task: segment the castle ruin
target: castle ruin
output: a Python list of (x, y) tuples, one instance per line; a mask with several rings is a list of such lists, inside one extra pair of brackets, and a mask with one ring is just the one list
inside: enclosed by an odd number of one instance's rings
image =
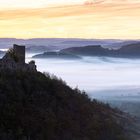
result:
[(18, 58), (18, 62), (21, 63), (25, 63), (25, 46), (21, 46), (14, 44), (13, 47), (13, 49)]
[(6, 53), (2, 59), (0, 59), (0, 70), (3, 69), (17, 70), (28, 71), (37, 71), (36, 68), (35, 62), (33, 61), (32, 61), (28, 63), (29, 64), (25, 63), (25, 46), (18, 45), (14, 44), (13, 47), (14, 48), (9, 49)]

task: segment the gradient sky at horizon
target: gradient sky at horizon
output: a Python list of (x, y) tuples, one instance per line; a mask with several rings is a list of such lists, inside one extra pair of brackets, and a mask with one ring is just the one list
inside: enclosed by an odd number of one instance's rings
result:
[(107, 38), (118, 39), (140, 39), (140, 0), (88, 0), (90, 1), (82, 0), (0, 0), (0, 37), (4, 37), (27, 38), (98, 38), (103, 39)]

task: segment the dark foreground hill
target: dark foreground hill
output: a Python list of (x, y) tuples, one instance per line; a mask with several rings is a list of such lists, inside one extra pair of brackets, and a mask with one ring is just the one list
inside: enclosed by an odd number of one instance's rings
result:
[(61, 80), (51, 77), (48, 74), (47, 76), (39, 72), (23, 72), (19, 71), (13, 72), (6, 70), (0, 72), (0, 140), (124, 140), (123, 134), (123, 130), (124, 120), (123, 123), (121, 117), (122, 113), (108, 106), (95, 100), (91, 101), (85, 93), (81, 92), (77, 89), (72, 89), (68, 86)]

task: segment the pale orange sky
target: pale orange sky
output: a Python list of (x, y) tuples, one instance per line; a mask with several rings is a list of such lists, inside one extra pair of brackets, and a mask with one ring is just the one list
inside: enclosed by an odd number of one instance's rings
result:
[(140, 0), (92, 0), (88, 1), (82, 0), (39, 0), (0, 0), (0, 37), (4, 37), (27, 38), (54, 38), (52, 37), (59, 38), (104, 38), (125, 39), (140, 39)]

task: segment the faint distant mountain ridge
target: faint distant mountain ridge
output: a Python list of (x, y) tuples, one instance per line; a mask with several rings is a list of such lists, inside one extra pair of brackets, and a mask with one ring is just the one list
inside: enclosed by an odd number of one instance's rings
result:
[(140, 40), (129, 40), (111, 39), (84, 39), (66, 38), (43, 38), (25, 39), (7, 38), (0, 38), (0, 48), (2, 49), (6, 48), (10, 48), (11, 44), (18, 44), (27, 46), (27, 51), (32, 52), (43, 52), (48, 51), (59, 50), (72, 47), (81, 47), (91, 45), (100, 45), (104, 47), (114, 48), (118, 48), (122, 46), (123, 45), (129, 44), (139, 41), (140, 43)]
[(27, 46), (26, 51), (29, 53), (38, 53), (42, 52), (51, 51), (52, 49), (50, 48), (54, 48), (55, 50), (55, 46), (51, 46), (50, 44), (50, 46), (38, 45), (33, 45), (32, 47), (32, 45), (28, 47)]
[(133, 55), (137, 54), (140, 55), (140, 43), (132, 43), (134, 44), (130, 44), (122, 46), (118, 51), (122, 54), (135, 54)]
[(107, 54), (109, 50), (109, 49), (104, 48), (99, 45), (89, 45), (91, 46), (79, 47), (74, 47), (61, 50), (60, 52), (67, 53), (75, 54), (80, 55), (107, 55)]
[(61, 50), (60, 52), (73, 54), (78, 55), (94, 56), (105, 56), (120, 57), (140, 57), (140, 43), (135, 43), (133, 44), (125, 45), (118, 49), (114, 49), (104, 48), (102, 46), (98, 45), (93, 45), (82, 47), (74, 47)]
[[(128, 40), (130, 41), (125, 41), (117, 43), (115, 43), (111, 44), (109, 48), (118, 49), (126, 45), (137, 44), (135, 43), (140, 43), (140, 41), (138, 40)], [(104, 47), (108, 47), (107, 48), (109, 47), (105, 45)]]

